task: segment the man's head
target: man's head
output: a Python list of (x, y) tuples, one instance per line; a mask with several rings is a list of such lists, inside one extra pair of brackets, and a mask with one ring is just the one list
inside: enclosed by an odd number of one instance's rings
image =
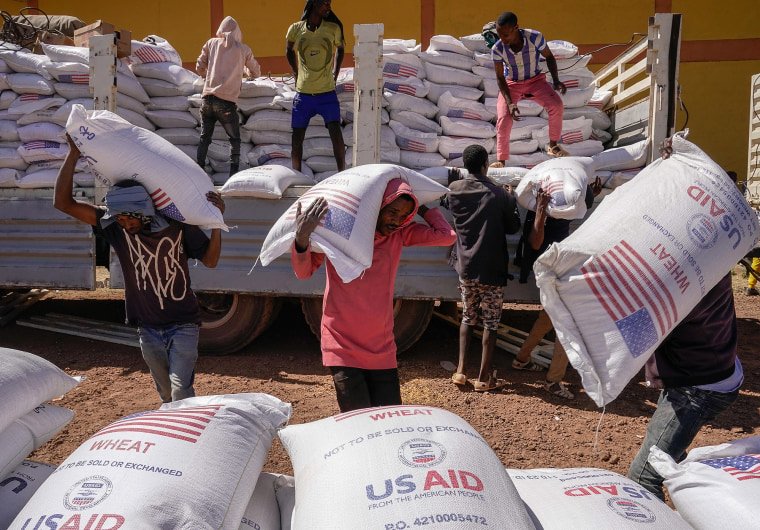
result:
[(488, 160), (488, 153), (482, 145), (474, 144), (465, 148), (463, 152), (463, 164), (470, 174), (475, 175), (484, 174), (487, 172)]
[(388, 182), (384, 193), (380, 211), (378, 215), (376, 227), (376, 232), (383, 236), (387, 236), (405, 225), (413, 216), (417, 207), (417, 202), (410, 185), (399, 177)]
[(114, 219), (121, 228), (133, 235), (138, 233), (145, 228), (149, 227), (155, 215), (155, 209), (149, 194), (145, 188), (135, 181), (123, 181), (116, 184), (105, 196), (106, 213), (102, 219)]
[(496, 22), (496, 31), (501, 41), (505, 44), (511, 44), (517, 42), (519, 39), (519, 28), (517, 16), (512, 12), (508, 12), (501, 13)]

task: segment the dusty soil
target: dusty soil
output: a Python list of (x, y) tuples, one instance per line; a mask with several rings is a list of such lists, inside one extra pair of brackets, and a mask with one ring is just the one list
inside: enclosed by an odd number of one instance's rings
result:
[[(444, 407), (462, 416), (484, 436), (505, 465), (518, 468), (595, 466), (625, 473), (640, 444), (659, 394), (644, 386), (639, 375), (605, 412), (594, 450), (595, 432), (601, 413), (579, 386), (579, 376), (570, 368), (567, 378), (578, 395), (572, 403), (546, 394), (540, 386), (541, 375), (510, 370), (511, 356), (497, 349), (496, 367), (510, 382), (501, 394), (482, 394), (460, 390), (449, 382), (450, 373), (440, 366), (442, 361), (457, 361), (457, 328), (435, 318), (421, 340), (399, 360), (404, 402)], [(23, 349), (48, 359), (72, 375), (86, 376), (85, 381), (55, 404), (72, 408), (77, 416), (67, 428), (31, 456), (37, 460), (58, 465), (81, 443), (102, 427), (124, 415), (154, 408), (160, 403), (138, 349), (13, 325), (0, 329), (0, 346)], [(330, 375), (321, 365), (318, 342), (309, 331), (296, 301), (287, 302), (276, 323), (263, 335), (238, 355), (199, 358), (195, 387), (198, 395), (249, 392), (266, 392), (293, 404), (292, 424), (313, 421), (338, 412)], [(760, 344), (760, 297), (747, 297), (740, 291), (746, 282), (739, 273), (734, 278), (741, 356), (747, 378), (736, 404), (698, 434), (694, 445), (710, 445), (760, 433), (760, 359), (756, 345)], [(94, 292), (54, 292), (23, 315), (55, 312), (118, 322), (123, 319), (122, 291), (99, 289)], [(510, 305), (503, 320), (515, 328), (529, 330), (539, 307), (530, 305)], [(292, 474), (292, 467), (283, 447), (276, 440), (264, 470)], [(479, 359), (479, 343), (474, 342), (467, 374), (475, 376)]]

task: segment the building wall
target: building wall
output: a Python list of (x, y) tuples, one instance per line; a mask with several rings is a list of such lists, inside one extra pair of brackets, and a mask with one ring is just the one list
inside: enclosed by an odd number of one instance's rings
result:
[[(522, 26), (541, 30), (549, 39), (564, 39), (576, 43), (583, 52), (592, 52), (607, 44), (628, 43), (635, 32), (646, 33), (648, 17), (657, 12), (677, 12), (683, 14), (681, 81), (683, 99), (689, 111), (690, 136), (723, 166), (734, 169), (743, 177), (746, 170), (750, 75), (760, 72), (760, 17), (756, 0), (732, 0), (718, 4), (709, 0), (574, 0), (558, 9), (541, 2), (521, 3), (516, 8)], [(0, 0), (0, 9), (15, 13), (25, 5), (38, 7), (50, 14), (72, 14), (88, 22), (101, 19), (131, 30), (135, 38), (156, 34), (168, 39), (180, 53), (187, 66), (191, 67), (204, 41), (213, 34), (224, 16), (232, 15), (240, 22), (245, 39), (259, 59), (265, 72), (286, 73), (289, 69), (284, 58), (284, 36), (288, 25), (299, 18), (305, 2), (297, 0), (133, 0), (126, 2), (95, 0)], [(386, 38), (414, 39), (425, 44), (433, 34), (466, 35), (479, 32), (484, 23), (494, 18), (510, 4), (488, 0), (414, 0), (393, 3), (333, 1), (333, 8), (344, 23), (348, 53), (353, 47), (353, 24), (384, 22)], [(596, 68), (613, 58), (623, 47), (613, 46), (595, 53), (591, 68)], [(677, 124), (684, 124), (685, 115), (681, 112)], [(352, 64), (349, 53), (344, 64)]]

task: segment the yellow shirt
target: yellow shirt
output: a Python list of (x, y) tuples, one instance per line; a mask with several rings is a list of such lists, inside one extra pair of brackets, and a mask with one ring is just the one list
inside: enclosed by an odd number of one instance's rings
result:
[(333, 75), (333, 56), (336, 47), (343, 46), (342, 32), (337, 24), (323, 20), (318, 28), (314, 31), (307, 30), (306, 21), (299, 21), (294, 23), (289, 27), (286, 38), (288, 42), (293, 42), (298, 61), (298, 76), (296, 86), (296, 91), (311, 94), (317, 94), (335, 90), (335, 83)]

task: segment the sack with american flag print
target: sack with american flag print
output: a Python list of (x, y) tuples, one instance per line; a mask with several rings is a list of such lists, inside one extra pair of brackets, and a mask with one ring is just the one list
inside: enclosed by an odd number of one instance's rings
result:
[(535, 166), (522, 178), (516, 190), (518, 205), (535, 212), (536, 206), (536, 198), (539, 188), (550, 194), (551, 198), (547, 208), (548, 217), (559, 219), (582, 219), (586, 213), (587, 209), (584, 199), (588, 182), (593, 176), (593, 163), (591, 159), (586, 157), (562, 157), (543, 162)]
[(651, 448), (648, 462), (665, 480), (664, 484), (679, 514), (697, 530), (724, 528), (746, 529), (757, 528), (760, 517), (760, 436), (756, 436), (718, 445), (692, 449), (683, 461), (677, 463), (666, 453), (655, 446)]
[[(108, 186), (124, 180), (135, 180), (145, 188), (151, 196), (157, 211), (166, 217), (182, 222), (207, 228), (227, 229), (221, 212), (207, 200), (206, 194), (214, 189), (211, 179), (195, 161), (165, 139), (146, 129), (133, 125), (118, 115), (107, 111), (88, 111), (81, 105), (73, 105), (66, 126), (66, 130), (89, 163), (91, 171), (100, 182)], [(119, 113), (136, 114), (124, 109), (119, 109)]]
[(316, 198), (325, 197), (329, 210), (311, 236), (312, 250), (326, 255), (343, 281), (347, 283), (359, 277), (372, 263), (377, 219), (387, 185), (391, 180), (400, 178), (410, 185), (420, 205), (437, 200), (447, 192), (447, 188), (413, 170), (390, 164), (367, 164), (337, 173), (315, 185), (288, 208), (274, 224), (266, 236), (259, 257), (263, 266), (267, 266), (282, 254), (289, 252), (295, 238), (297, 205), (300, 203), (303, 212)]
[(672, 138), (672, 156), (652, 163), (629, 182), (605, 197), (585, 222), (566, 239), (549, 247), (536, 261), (534, 269), (542, 303), (549, 315), (572, 364), (579, 371), (586, 393), (601, 407), (615, 399), (667, 336), (754, 245), (760, 233), (757, 216), (727, 174), (698, 147), (679, 134)]
[(115, 530), (169, 528), (185, 528), (238, 530), (277, 429), (288, 422), (291, 406), (270, 395), (251, 393), (196, 397), (164, 404), (159, 409), (132, 414), (100, 429), (74, 451), (42, 485), (9, 527), (13, 529), (50, 528), (96, 528)]

